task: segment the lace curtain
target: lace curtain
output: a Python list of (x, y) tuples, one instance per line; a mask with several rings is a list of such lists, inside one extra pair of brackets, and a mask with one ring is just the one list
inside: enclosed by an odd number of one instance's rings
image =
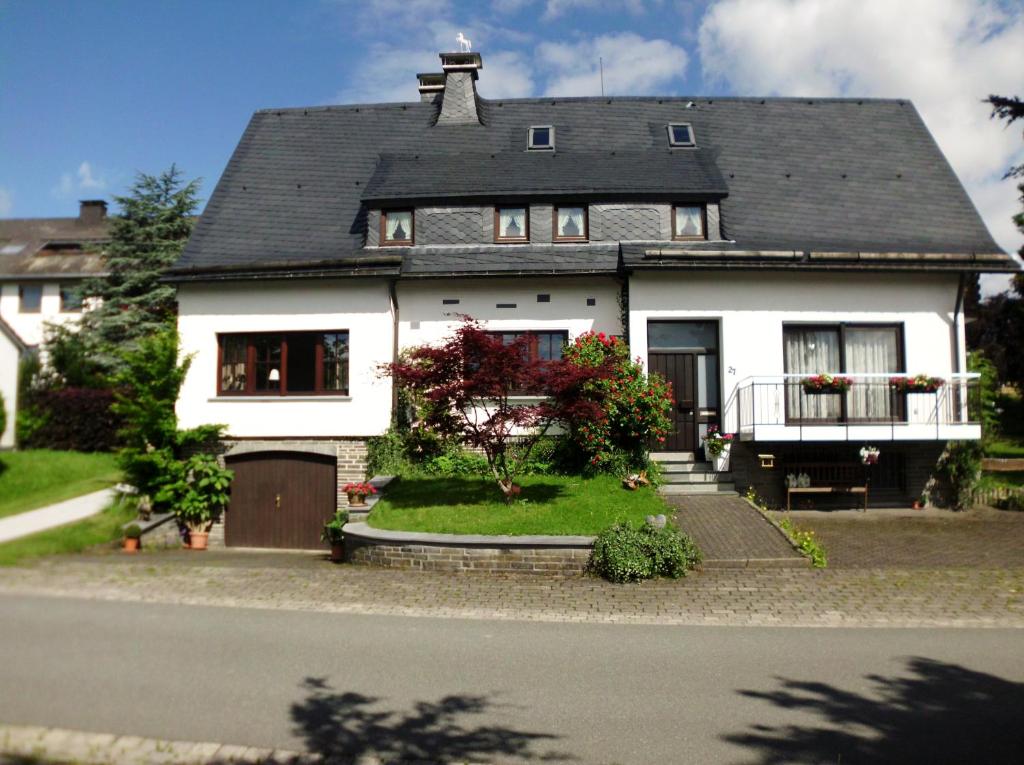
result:
[(526, 211), (522, 208), (507, 208), (499, 211), (499, 237), (511, 239), (526, 237)]
[[(828, 372), (838, 372), (840, 368), (839, 337), (838, 329), (804, 329), (786, 328), (785, 336), (786, 369), (788, 373), (808, 376)], [(798, 378), (788, 378), (786, 383), (787, 395), (787, 416), (793, 419), (838, 419), (841, 415), (841, 397), (830, 394), (805, 394)]]
[(386, 219), (386, 241), (403, 241), (410, 240), (412, 235), (412, 215), (408, 212), (388, 212)]
[(559, 237), (573, 238), (584, 237), (586, 233), (583, 208), (559, 208), (557, 218), (557, 232)]
[(674, 233), (678, 237), (698, 237), (703, 236), (703, 219), (701, 207), (677, 207), (675, 213), (676, 232)]
[[(899, 371), (896, 329), (890, 328), (851, 328), (846, 330), (846, 369), (853, 374), (893, 374)], [(891, 399), (887, 378), (859, 379), (847, 395), (848, 416), (852, 419), (865, 419), (880, 420), (889, 419), (891, 412)]]

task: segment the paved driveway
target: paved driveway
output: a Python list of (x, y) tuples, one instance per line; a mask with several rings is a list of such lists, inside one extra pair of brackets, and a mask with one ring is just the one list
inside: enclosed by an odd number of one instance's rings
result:
[(919, 511), (869, 510), (866, 514), (855, 511), (793, 511), (790, 515), (800, 527), (812, 529), (826, 547), (830, 568), (912, 569), (1024, 568), (1024, 513), (981, 507), (963, 513), (933, 510)]

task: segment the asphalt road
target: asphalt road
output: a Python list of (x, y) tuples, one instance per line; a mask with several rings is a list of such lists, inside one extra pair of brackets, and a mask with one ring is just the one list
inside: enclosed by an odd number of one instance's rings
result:
[(499, 762), (543, 759), (592, 763), (831, 762), (1018, 762), (1024, 750), (1024, 630), (829, 629), (625, 626), (444, 620), (0, 596), (0, 722), (63, 727), (98, 732), (343, 753)]

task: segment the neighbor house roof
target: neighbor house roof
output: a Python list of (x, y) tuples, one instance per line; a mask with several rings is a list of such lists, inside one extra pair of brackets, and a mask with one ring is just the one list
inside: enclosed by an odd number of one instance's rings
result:
[[(720, 260), (732, 252), (957, 254), (960, 267), (970, 270), (1014, 270), (1014, 261), (1000, 251), (914, 106), (906, 100), (754, 98), (620, 98), (478, 99), (480, 124), (437, 124), (439, 105), (431, 102), (266, 110), (254, 113), (175, 270), (180, 274), (200, 274), (212, 268), (245, 270), (267, 263), (296, 266), (347, 260), (363, 252), (368, 207), (405, 199), (492, 198), (504, 195), (555, 198), (561, 195), (662, 196), (695, 194), (719, 198), (724, 245), (708, 244)], [(404, 257), (403, 273), (465, 273), (498, 270), (578, 271), (582, 263), (601, 270), (611, 263), (604, 245), (528, 246), (521, 251), (505, 247), (387, 248)], [(530, 125), (556, 126), (555, 155), (536, 156), (525, 149)], [(666, 124), (691, 123), (698, 149), (668, 151)], [(656, 258), (624, 251), (623, 262), (678, 266), (682, 258)], [(929, 268), (932, 261), (917, 259), (917, 266)]]
[(105, 204), (97, 202), (85, 202), (79, 217), (0, 219), (0, 279), (16, 279), (21, 280), (83, 277), (102, 273), (105, 265), (97, 249), (109, 239), (109, 219), (105, 215)]

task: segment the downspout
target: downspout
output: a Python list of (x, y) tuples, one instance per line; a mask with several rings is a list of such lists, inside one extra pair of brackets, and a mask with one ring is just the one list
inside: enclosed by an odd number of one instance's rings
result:
[[(388, 283), (388, 289), (390, 308), (393, 317), (392, 338), (392, 363), (397, 363), (399, 358), (399, 307), (397, 293), (397, 279), (391, 279)], [(392, 401), (391, 422), (396, 422), (398, 414), (398, 393), (397, 388), (392, 377)]]
[(966, 282), (966, 272), (960, 273), (954, 312), (952, 332), (953, 330), (953, 347), (954, 351), (953, 362), (953, 370), (954, 374), (959, 374), (964, 371), (961, 367), (961, 349), (960, 326)]

